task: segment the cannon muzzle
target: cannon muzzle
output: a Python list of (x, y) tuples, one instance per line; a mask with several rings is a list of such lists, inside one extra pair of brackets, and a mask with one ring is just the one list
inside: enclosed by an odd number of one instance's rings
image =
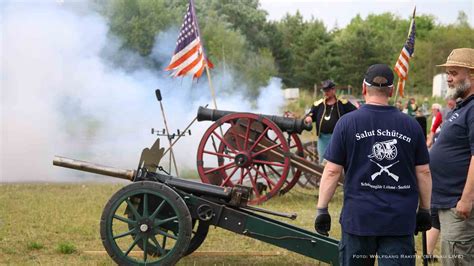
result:
[[(276, 124), (282, 131), (289, 133), (295, 133), (300, 134), (303, 130), (312, 131), (312, 124), (306, 124), (303, 119), (298, 119), (279, 116), (271, 115), (260, 115), (270, 120)], [(210, 109), (202, 107), (199, 107), (197, 117), (197, 121), (216, 121), (221, 118), (227, 115), (236, 113), (238, 112), (226, 111), (222, 110)]]
[(58, 166), (89, 172), (108, 176), (120, 178), (122, 179), (133, 180), (135, 176), (135, 171), (133, 170), (120, 169), (96, 164), (84, 161), (77, 160), (58, 156), (54, 156), (53, 165)]

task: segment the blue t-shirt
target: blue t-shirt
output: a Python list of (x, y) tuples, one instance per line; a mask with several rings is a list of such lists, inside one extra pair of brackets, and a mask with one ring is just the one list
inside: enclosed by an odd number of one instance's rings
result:
[(433, 208), (446, 209), (455, 207), (461, 197), (466, 181), (471, 158), (474, 154), (474, 95), (461, 102), (451, 113), (448, 114), (447, 119), (443, 123), (443, 127), (437, 140), (430, 151), (430, 167), (433, 182), (432, 199), (431, 203)]
[(366, 104), (358, 110), (341, 117), (337, 124), (326, 152), (324, 158), (331, 162), (344, 166), (345, 173), (344, 188), (344, 202), (340, 220), (343, 231), (360, 236), (391, 235), (412, 235), (415, 229), (416, 212), (419, 198), (415, 166), (429, 163), (429, 156), (421, 126), (412, 118), (391, 106), (379, 106)]

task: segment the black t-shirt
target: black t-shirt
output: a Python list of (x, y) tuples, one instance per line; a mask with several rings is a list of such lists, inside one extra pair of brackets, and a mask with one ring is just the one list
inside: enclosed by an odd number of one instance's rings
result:
[(455, 207), (461, 197), (467, 178), (468, 171), (470, 166), (471, 157), (474, 156), (474, 95), (467, 99), (451, 112), (445, 121), (443, 121), (443, 127), (437, 140), (430, 151), (430, 156), (431, 160), (430, 165), (433, 185), (432, 190), (432, 198), (431, 203), (433, 208), (445, 209)]
[(339, 114), (336, 106), (337, 102), (335, 104), (331, 105), (326, 105), (326, 108), (323, 117), (322, 116), (321, 128), (320, 132), (324, 134), (332, 134), (334, 130), (336, 124), (339, 118)]
[(325, 153), (324, 158), (329, 161), (344, 167), (345, 172), (344, 187), (344, 202), (340, 221), (343, 231), (360, 236), (387, 235), (408, 235), (414, 232), (419, 195), (415, 167), (429, 163), (429, 157), (422, 129), (415, 120), (392, 106), (379, 106), (367, 104), (363, 106), (358, 110), (342, 116), (336, 126), (329, 145)]

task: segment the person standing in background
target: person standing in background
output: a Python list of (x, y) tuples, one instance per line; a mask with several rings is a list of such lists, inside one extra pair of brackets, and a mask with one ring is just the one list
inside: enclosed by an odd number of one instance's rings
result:
[(474, 200), (474, 67), (474, 48), (459, 48), (452, 51), (445, 64), (439, 65), (446, 68), (448, 87), (454, 92), (452, 98), (461, 100), (443, 123), (443, 128), (437, 140), (430, 150), (430, 167), (433, 179), (432, 202), (432, 209), (438, 209), (441, 231), (441, 248), (443, 265), (474, 265), (474, 216), (472, 211)]
[(430, 148), (436, 139), (435, 138), (440, 131), (441, 130), (440, 126), (442, 122), (441, 105), (436, 103), (435, 102), (432, 106), (431, 110), (432, 118), (432, 123), (430, 131), (427, 137), (427, 147)]
[(314, 122), (316, 126), (316, 133), (318, 138), (317, 145), (317, 149), (319, 157), (319, 164), (322, 164), (324, 153), (330, 140), (335, 126), (340, 117), (347, 113), (348, 113), (357, 109), (352, 103), (345, 99), (338, 99), (336, 96), (336, 90), (335, 83), (331, 80), (327, 80), (322, 83), (322, 90), (324, 94), (324, 97), (314, 103), (310, 111), (305, 118), (305, 123), (309, 124)]

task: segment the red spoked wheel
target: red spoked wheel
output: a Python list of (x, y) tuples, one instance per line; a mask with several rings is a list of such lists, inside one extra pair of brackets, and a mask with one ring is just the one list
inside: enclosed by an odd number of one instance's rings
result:
[[(299, 137), (296, 133), (292, 134), (287, 134), (289, 133), (284, 132), (285, 139), (289, 146), (290, 152), (298, 156), (303, 157), (304, 153), (303, 145)], [(301, 176), (302, 172), (301, 170), (296, 168), (296, 167), (291, 166), (288, 176), (285, 181), (284, 185), (280, 191), (281, 196), (286, 193), (292, 189), (297, 183)], [(270, 177), (277, 178), (280, 176), (276, 173), (272, 172)], [(272, 141), (276, 141), (276, 136), (270, 137)]]
[(252, 187), (253, 195), (249, 204), (260, 204), (277, 194), (285, 183), (290, 167), (289, 145), (280, 129), (270, 120), (255, 114), (245, 113), (235, 113), (222, 117), (208, 128), (200, 142), (197, 154), (197, 168), (202, 182), (223, 186), (232, 186), (236, 184)]

